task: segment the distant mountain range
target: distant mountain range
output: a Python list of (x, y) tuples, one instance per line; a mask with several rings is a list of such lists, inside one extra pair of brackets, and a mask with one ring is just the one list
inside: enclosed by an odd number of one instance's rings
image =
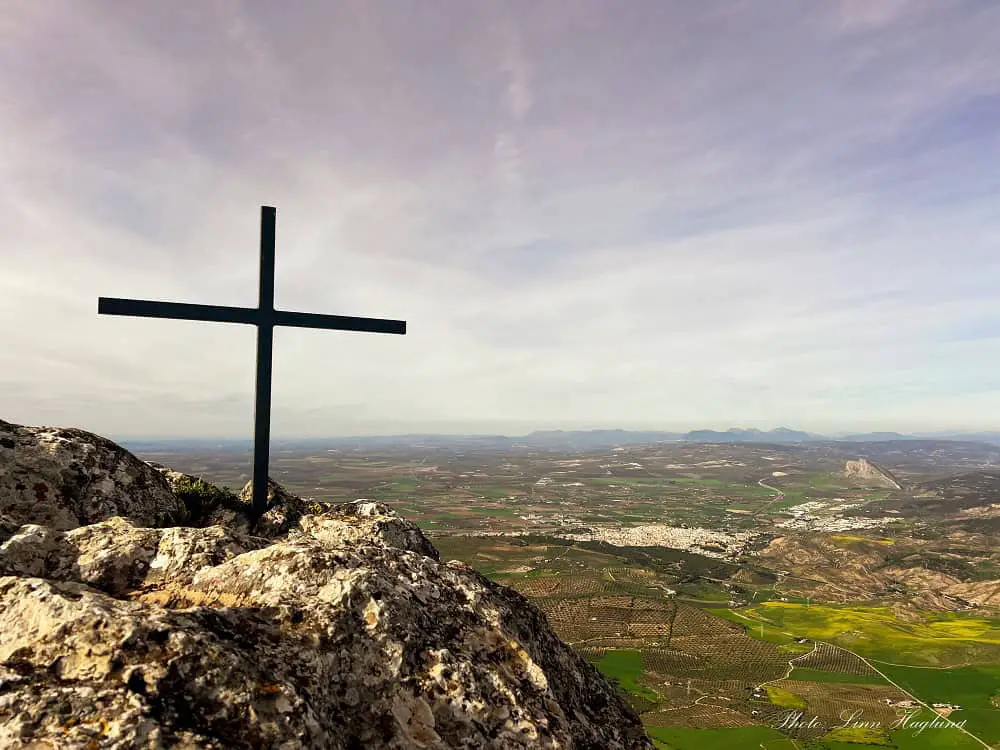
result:
[(937, 432), (931, 433), (916, 433), (917, 439), (938, 439), (972, 441), (982, 442), (1000, 445), (1000, 432), (986, 431), (981, 432), (965, 433)]
[(814, 441), (828, 441), (830, 438), (781, 427), (768, 431), (762, 431), (758, 429), (748, 429), (732, 428), (724, 432), (709, 430), (695, 430), (684, 435), (683, 440), (690, 442), (730, 443), (744, 443), (748, 442), (761, 443), (794, 443)]
[(732, 428), (724, 432), (709, 430), (697, 430), (686, 433), (683, 437), (684, 441), (723, 443), (730, 442), (781, 443), (824, 442), (885, 442), (903, 440), (911, 441), (920, 440), (940, 440), (989, 443), (1000, 446), (1000, 432), (980, 432), (972, 433), (950, 432), (925, 432), (910, 434), (885, 431), (853, 434), (834, 437), (804, 432), (781, 427), (768, 431), (749, 429)]
[(896, 432), (873, 432), (871, 433), (865, 433), (849, 435), (835, 438), (839, 440), (851, 442), (881, 442), (899, 440), (906, 440), (923, 439), (915, 435), (907, 435)]
[[(364, 450), (394, 448), (441, 448), (470, 452), (525, 449), (554, 450), (598, 450), (620, 446), (667, 442), (790, 444), (812, 442), (885, 442), (901, 440), (940, 440), (980, 442), (1000, 446), (1000, 432), (982, 432), (970, 433), (948, 432), (904, 434), (896, 432), (875, 432), (833, 437), (780, 427), (772, 430), (734, 428), (724, 431), (702, 429), (688, 432), (640, 431), (613, 429), (536, 431), (524, 436), (412, 434), (402, 435), (288, 439), (272, 439), (272, 453), (279, 453), (283, 450)], [(185, 451), (249, 452), (252, 446), (249, 439), (122, 439), (117, 441), (136, 452)]]
[(616, 429), (596, 429), (594, 430), (564, 431), (560, 430), (536, 431), (513, 441), (530, 447), (547, 448), (564, 448), (581, 449), (611, 447), (620, 445), (643, 444), (662, 442), (675, 442), (684, 439), (685, 433), (656, 431), (635, 431)]

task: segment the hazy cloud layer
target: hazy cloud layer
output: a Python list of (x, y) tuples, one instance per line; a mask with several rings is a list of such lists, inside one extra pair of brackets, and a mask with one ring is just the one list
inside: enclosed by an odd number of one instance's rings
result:
[(278, 206), (277, 305), (286, 309), (407, 319), (407, 337), (279, 329), (275, 343), (274, 432), (280, 435), (460, 430), (520, 432), (534, 427), (637, 426), (668, 428), (784, 425), (809, 429), (993, 427), (1000, 408), (1000, 47), (1000, 5), (965, 0), (608, 2), (581, 0), (477, 3), (356, 0), (306, 6), (214, 0), (184, 4), (9, 0), (0, 9), (0, 226), (0, 417), (25, 423), (74, 424), (108, 434), (244, 435), (252, 420), (254, 332), (238, 326), (97, 316), (99, 295), (238, 305), (255, 305), (259, 206)]

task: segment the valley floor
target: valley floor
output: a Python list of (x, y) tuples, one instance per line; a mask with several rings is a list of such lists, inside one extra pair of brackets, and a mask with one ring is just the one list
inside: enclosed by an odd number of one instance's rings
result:
[[(958, 447), (921, 445), (871, 449), (870, 456), (891, 463), (891, 483), (852, 453), (858, 447), (668, 444), (583, 453), (388, 449), (379, 453), (286, 451), (276, 458), (275, 478), (299, 495), (319, 501), (378, 499), (420, 524), (446, 559), (458, 559), (526, 595), (544, 612), (559, 636), (579, 650), (625, 692), (660, 749), (749, 748), (827, 750), (1000, 747), (1000, 554), (1000, 476), (976, 468), (977, 457)], [(158, 455), (146, 457), (222, 483), (242, 484), (248, 468), (231, 455)]]

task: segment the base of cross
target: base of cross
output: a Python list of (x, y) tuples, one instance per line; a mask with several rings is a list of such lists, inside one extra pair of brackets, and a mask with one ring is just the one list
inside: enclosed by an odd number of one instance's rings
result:
[[(265, 537), (273, 532), (285, 530), (296, 523), (297, 519), (306, 512), (306, 503), (300, 498), (288, 492), (272, 478), (268, 477), (266, 495), (260, 493), (255, 497), (252, 479), (247, 483), (239, 494), (241, 502), (241, 514), (245, 517), (248, 530), (252, 533), (264, 532)], [(260, 501), (264, 500), (258, 505), (252, 500)]]

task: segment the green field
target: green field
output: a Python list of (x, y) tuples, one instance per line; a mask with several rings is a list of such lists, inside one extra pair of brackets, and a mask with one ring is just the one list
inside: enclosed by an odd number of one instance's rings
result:
[[(785, 628), (770, 622), (763, 622), (759, 619), (755, 619), (751, 608), (743, 610), (739, 613), (727, 608), (711, 608), (707, 610), (718, 617), (743, 626), (747, 628), (747, 634), (755, 639), (785, 645), (795, 644), (795, 638), (785, 633)], [(800, 650), (804, 653), (809, 650), (808, 646)], [(740, 616), (745, 612), (747, 616)]]
[(1000, 741), (1000, 712), (993, 702), (994, 697), (1000, 698), (1000, 665), (986, 665), (947, 669), (925, 669), (882, 664), (876, 663), (877, 667), (903, 688), (928, 703), (940, 702), (960, 705), (963, 710), (954, 712), (950, 718), (956, 721), (965, 720), (967, 730), (992, 742)]
[[(1000, 622), (951, 612), (926, 612), (920, 620), (912, 622), (900, 620), (888, 607), (816, 605), (806, 606), (774, 601), (759, 604), (741, 611), (746, 616), (764, 624), (764, 638), (777, 640), (780, 633), (834, 643), (868, 658), (920, 666), (946, 666), (973, 660), (992, 661), (1000, 657)], [(744, 620), (752, 636), (759, 637), (759, 629)]]
[(642, 655), (639, 651), (629, 650), (613, 650), (606, 653), (596, 665), (605, 676), (613, 678), (622, 689), (629, 693), (654, 702), (659, 700), (659, 695), (655, 692), (637, 682), (643, 671), (643, 660)]
[(794, 750), (795, 745), (782, 734), (773, 728), (753, 726), (728, 729), (696, 729), (651, 727), (647, 732), (659, 750), (733, 750), (765, 748), (769, 750)]
[(985, 665), (964, 667), (949, 669), (937, 669), (904, 667), (876, 662), (875, 666), (902, 687), (928, 702), (943, 702), (956, 703), (969, 708), (991, 709), (996, 708), (990, 700), (995, 696), (1000, 696), (1000, 665)]
[[(699, 485), (706, 487), (724, 487), (728, 484), (722, 480), (707, 478), (676, 477), (678, 478), (670, 478), (665, 481), (671, 484)], [(742, 484), (738, 487), (745, 487)]]
[(808, 707), (806, 701), (796, 694), (770, 684), (766, 688), (767, 696), (771, 703), (782, 708), (793, 710), (804, 710)]
[[(940, 727), (928, 728), (922, 731), (911, 724), (905, 727), (890, 732), (890, 737), (897, 750), (983, 750), (983, 745), (954, 727)], [(926, 721), (935, 719), (933, 712), (924, 710), (914, 715), (914, 722)], [(863, 746), (847, 746), (846, 750), (863, 750)], [(992, 740), (988, 737), (983, 737), (987, 742)], [(957, 713), (954, 721), (959, 721)], [(976, 733), (969, 725), (969, 730)]]
[(826, 683), (869, 684), (887, 684), (885, 680), (877, 676), (870, 676), (828, 671), (804, 667), (795, 667), (787, 679), (795, 681)]
[(837, 748), (844, 746), (856, 747), (860, 745), (891, 747), (891, 741), (886, 731), (880, 728), (847, 726), (849, 727), (835, 728), (822, 737), (822, 745), (828, 750), (832, 747)]

